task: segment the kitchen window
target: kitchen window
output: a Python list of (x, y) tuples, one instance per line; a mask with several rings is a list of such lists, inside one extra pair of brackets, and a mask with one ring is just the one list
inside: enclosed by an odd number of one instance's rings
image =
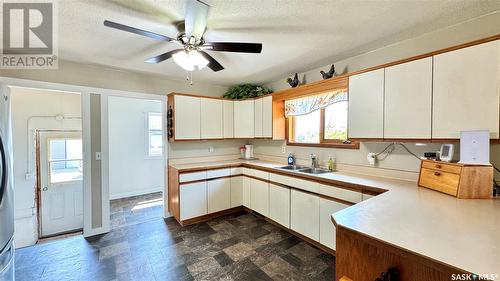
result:
[(163, 156), (163, 122), (162, 113), (153, 112), (149, 112), (147, 115), (147, 152), (149, 157), (159, 157)]
[(343, 148), (359, 148), (359, 144), (347, 142), (348, 134), (348, 107), (347, 90), (335, 90), (323, 93), (285, 101), (285, 115), (288, 121), (288, 134), (287, 141), (289, 145), (316, 146), (327, 146)]

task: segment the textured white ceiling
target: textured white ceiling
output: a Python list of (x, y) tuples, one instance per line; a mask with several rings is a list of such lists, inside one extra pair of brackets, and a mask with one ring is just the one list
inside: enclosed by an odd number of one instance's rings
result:
[[(262, 54), (247, 54), (210, 52), (226, 69), (216, 73), (206, 69), (194, 73), (194, 79), (224, 85), (231, 85), (243, 82), (269, 82), (296, 72), (300, 72), (356, 54), (356, 50), (365, 49), (371, 45), (412, 37), (500, 9), (500, 0), (451, 0), (385, 1), (293, 0), (205, 0), (212, 7), (209, 13), (206, 41), (263, 42)], [(183, 19), (185, 2), (181, 0), (138, 0), (134, 1), (116, 0), (101, 1), (93, 0), (60, 0), (58, 4), (59, 54), (61, 59), (136, 71), (153, 73), (181, 79), (187, 74), (171, 60), (155, 65), (144, 63), (145, 59), (176, 48), (176, 44), (161, 42), (141, 36), (105, 27), (102, 22), (106, 19), (173, 37), (178, 33), (170, 22)]]

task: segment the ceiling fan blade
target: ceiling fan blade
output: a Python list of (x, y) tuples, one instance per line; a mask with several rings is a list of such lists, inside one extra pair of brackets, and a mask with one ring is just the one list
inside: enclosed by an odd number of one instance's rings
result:
[(204, 48), (205, 46), (209, 47), (207, 50), (217, 51), (230, 52), (255, 53), (261, 53), (262, 49), (262, 44), (260, 43), (251, 43), (231, 42), (208, 42), (203, 45)]
[(209, 61), (208, 67), (215, 72), (217, 72), (224, 69), (224, 67), (211, 56), (207, 53), (203, 51), (199, 51), (199, 52), (203, 57)]
[(198, 0), (188, 0), (186, 4), (185, 27), (186, 34), (189, 36), (192, 36), (199, 40), (201, 39), (206, 29), (208, 13), (209, 9), (209, 5), (205, 3)]
[(145, 62), (153, 64), (154, 63), (159, 63), (168, 59), (172, 57), (173, 54), (179, 51), (180, 51), (180, 49), (176, 49), (162, 54), (148, 59)]
[(137, 34), (161, 41), (175, 41), (175, 40), (169, 37), (163, 35), (148, 31), (132, 27), (114, 22), (106, 20), (105, 19), (104, 24), (105, 26)]

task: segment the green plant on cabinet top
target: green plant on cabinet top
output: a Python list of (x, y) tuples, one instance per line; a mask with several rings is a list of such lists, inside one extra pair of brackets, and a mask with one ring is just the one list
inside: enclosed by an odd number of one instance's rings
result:
[(234, 86), (227, 91), (223, 96), (224, 98), (231, 99), (246, 99), (258, 97), (266, 95), (272, 93), (273, 91), (272, 89), (262, 86), (251, 84), (239, 84), (241, 85)]

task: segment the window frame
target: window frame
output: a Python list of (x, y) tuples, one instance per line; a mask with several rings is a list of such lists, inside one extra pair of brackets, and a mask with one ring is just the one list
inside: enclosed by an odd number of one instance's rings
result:
[[(162, 112), (158, 112), (148, 111), (150, 112), (146, 112), (145, 117), (145, 151), (146, 159), (162, 159), (164, 156), (165, 144), (164, 131), (163, 118), (163, 114)], [(154, 132), (159, 133), (162, 137), (162, 149), (161, 153), (155, 154), (151, 154), (151, 133)], [(151, 130), (150, 127), (150, 116), (152, 115), (159, 116), (162, 121), (162, 128), (159, 130)]]
[[(290, 117), (286, 118), (286, 139), (287, 145), (292, 146), (320, 147), (342, 148), (345, 149), (359, 149), (359, 142), (344, 143), (343, 140), (333, 139), (324, 139), (325, 131), (325, 107), (320, 109), (320, 117), (319, 143), (310, 143), (294, 142), (294, 134), (293, 130), (294, 126), (294, 119), (296, 118)], [(347, 116), (347, 121), (349, 121), (349, 116)], [(349, 129), (347, 126), (347, 136)], [(349, 107), (348, 110), (349, 113)]]

